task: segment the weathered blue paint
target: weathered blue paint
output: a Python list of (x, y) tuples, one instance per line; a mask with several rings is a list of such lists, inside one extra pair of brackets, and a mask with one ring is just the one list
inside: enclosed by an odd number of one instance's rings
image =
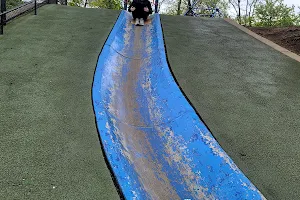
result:
[(155, 14), (151, 23), (143, 27), (136, 27), (131, 22), (131, 17), (126, 11), (122, 11), (99, 57), (93, 84), (93, 101), (100, 137), (103, 143), (106, 155), (124, 195), (128, 199), (238, 199), (265, 199), (262, 195), (237, 167), (216, 141), (184, 97), (173, 78), (169, 70), (165, 53), (163, 37), (159, 15)]

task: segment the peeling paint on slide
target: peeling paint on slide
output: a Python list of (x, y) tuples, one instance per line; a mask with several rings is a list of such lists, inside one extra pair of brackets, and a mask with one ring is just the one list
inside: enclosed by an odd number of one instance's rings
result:
[(238, 168), (219, 145), (184, 96), (172, 76), (167, 62), (159, 14), (154, 15), (151, 22), (143, 27), (135, 26), (131, 23), (131, 16), (126, 11), (122, 11), (99, 57), (95, 73), (92, 91), (93, 102), (97, 125), (105, 153), (114, 175), (126, 199), (218, 199), (222, 200), (243, 199), (265, 199), (257, 189)]

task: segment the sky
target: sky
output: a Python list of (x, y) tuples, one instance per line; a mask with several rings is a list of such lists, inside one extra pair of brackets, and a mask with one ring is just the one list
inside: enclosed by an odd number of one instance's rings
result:
[(284, 0), (285, 3), (290, 6), (294, 4), (295, 5), (300, 6), (300, 1), (298, 0)]
[(289, 5), (290, 6), (295, 5), (295, 10), (298, 12), (300, 12), (300, 9), (297, 7), (300, 7), (300, 0), (284, 0), (285, 4)]

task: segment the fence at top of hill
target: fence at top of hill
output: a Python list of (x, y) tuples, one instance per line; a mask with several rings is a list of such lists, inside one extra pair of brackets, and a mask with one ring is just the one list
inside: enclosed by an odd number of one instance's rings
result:
[(7, 10), (6, 0), (0, 0), (1, 1), (0, 20), (0, 35), (2, 35), (4, 31), (5, 30), (3, 30), (6, 24), (17, 17), (26, 13), (34, 11), (34, 14), (37, 15), (37, 9), (42, 6), (46, 4), (56, 4), (59, 2), (56, 0), (31, 0), (27, 2), (25, 2), (18, 6)]

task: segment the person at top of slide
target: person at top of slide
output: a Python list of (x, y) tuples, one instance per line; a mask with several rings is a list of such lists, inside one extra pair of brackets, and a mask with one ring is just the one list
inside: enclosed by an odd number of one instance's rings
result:
[(151, 2), (150, 4), (149, 0), (133, 0), (133, 1), (130, 5), (128, 9), (129, 12), (132, 12), (133, 19), (135, 20), (135, 25), (144, 25), (144, 21), (146, 21), (150, 13), (151, 15), (153, 11), (152, 12)]

